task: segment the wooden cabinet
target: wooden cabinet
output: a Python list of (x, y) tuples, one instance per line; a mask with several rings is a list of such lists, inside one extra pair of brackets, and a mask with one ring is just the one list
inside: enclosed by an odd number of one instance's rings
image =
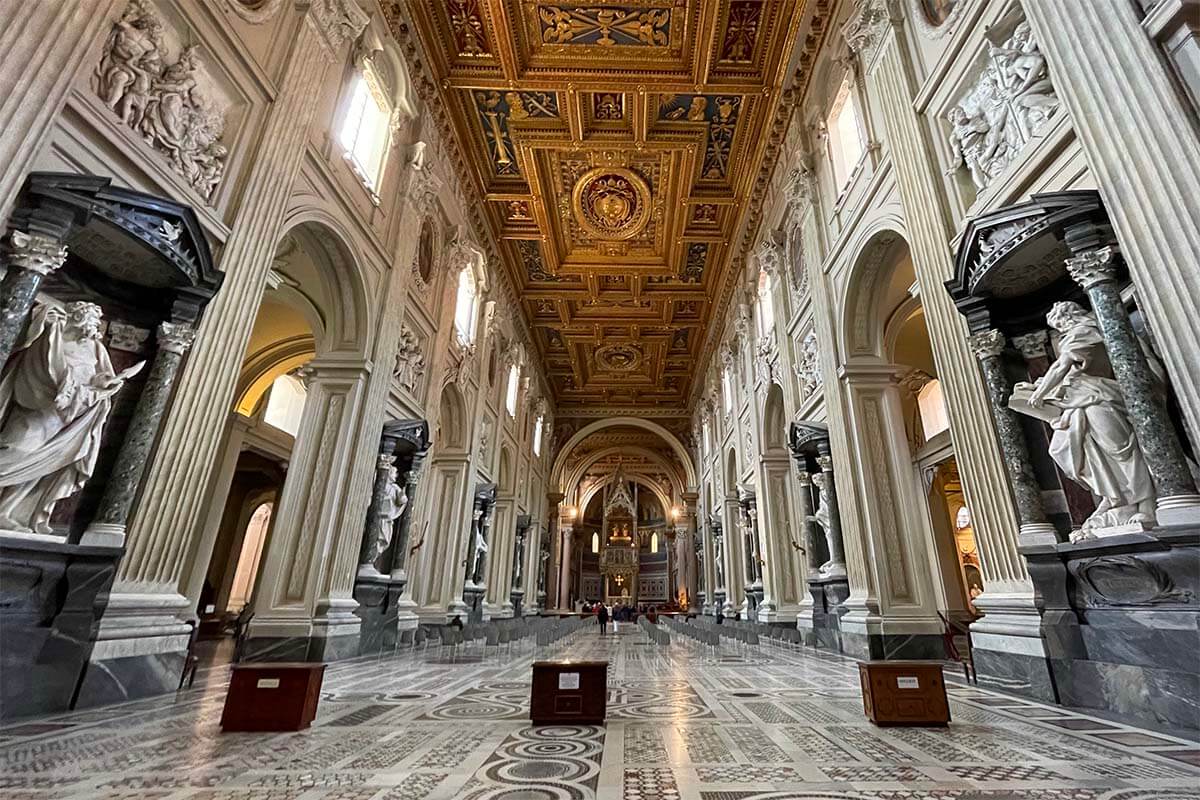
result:
[(858, 663), (865, 715), (876, 725), (947, 725), (950, 720), (949, 709), (941, 663), (920, 661), (872, 661)]
[(230, 684), (221, 720), (222, 731), (296, 731), (308, 728), (316, 714), (325, 665), (320, 663), (257, 662), (233, 665)]
[(533, 664), (530, 710), (530, 718), (536, 724), (555, 724), (567, 722), (583, 724), (602, 724), (606, 715), (608, 661), (540, 661)]

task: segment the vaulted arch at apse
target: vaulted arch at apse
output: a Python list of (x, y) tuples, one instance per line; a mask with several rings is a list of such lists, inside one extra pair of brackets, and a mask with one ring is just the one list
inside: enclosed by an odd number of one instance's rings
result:
[[(676, 603), (688, 595), (685, 585), (689, 571), (688, 554), (695, 559), (691, 540), (696, 510), (695, 475), (690, 455), (675, 435), (657, 423), (635, 418), (613, 418), (586, 424), (565, 443), (556, 456), (550, 484), (561, 487), (562, 497), (553, 553), (559, 608), (574, 608), (580, 601), (619, 597), (659, 605)], [(659, 509), (655, 513), (628, 523), (634, 545), (610, 537), (602, 508), (619, 483), (625, 485), (640, 507)], [(614, 585), (601, 567), (607, 551), (622, 546), (634, 546), (649, 576), (645, 584), (636, 579), (635, 569)]]

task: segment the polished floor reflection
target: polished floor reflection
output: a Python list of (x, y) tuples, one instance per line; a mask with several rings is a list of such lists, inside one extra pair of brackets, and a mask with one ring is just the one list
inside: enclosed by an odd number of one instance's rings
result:
[(436, 651), (330, 665), (317, 722), (302, 734), (220, 734), (225, 668), (202, 672), (196, 688), (178, 696), (30, 721), (0, 729), (0, 794), (5, 798), (151, 798), (165, 800), (563, 800), (567, 798), (725, 800), (1018, 800), (1200, 800), (1200, 747), (1197, 743), (958, 685), (951, 687), (953, 721), (949, 729), (877, 728), (864, 720), (853, 662), (826, 654), (773, 649), (711, 654), (679, 640), (666, 647), (653, 645), (635, 628), (601, 639), (590, 629), (570, 638), (556, 655), (610, 660), (609, 723), (602, 727), (572, 726), (532, 728), (527, 723), (529, 664), (536, 652)]

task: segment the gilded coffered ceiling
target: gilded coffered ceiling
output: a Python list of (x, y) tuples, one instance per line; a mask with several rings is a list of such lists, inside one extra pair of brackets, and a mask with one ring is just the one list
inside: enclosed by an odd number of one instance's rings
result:
[(486, 214), (521, 297), (560, 407), (683, 407), (747, 203), (762, 158), (802, 0), (595, 0), (583, 3), (536, 0), (429, 0), (409, 3), (417, 32), (487, 206)]

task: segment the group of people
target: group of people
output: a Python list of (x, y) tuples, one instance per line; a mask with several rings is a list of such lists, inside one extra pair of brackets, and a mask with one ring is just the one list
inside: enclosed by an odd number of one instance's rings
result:
[(639, 606), (616, 604), (611, 609), (603, 603), (599, 602), (595, 603), (585, 602), (580, 611), (586, 615), (590, 614), (595, 615), (602, 635), (607, 634), (607, 624), (611, 618), (614, 628), (614, 633), (618, 631), (620, 622), (636, 622), (640, 616), (644, 616), (652, 623), (657, 623), (658, 615), (658, 608), (654, 606), (643, 605)]

